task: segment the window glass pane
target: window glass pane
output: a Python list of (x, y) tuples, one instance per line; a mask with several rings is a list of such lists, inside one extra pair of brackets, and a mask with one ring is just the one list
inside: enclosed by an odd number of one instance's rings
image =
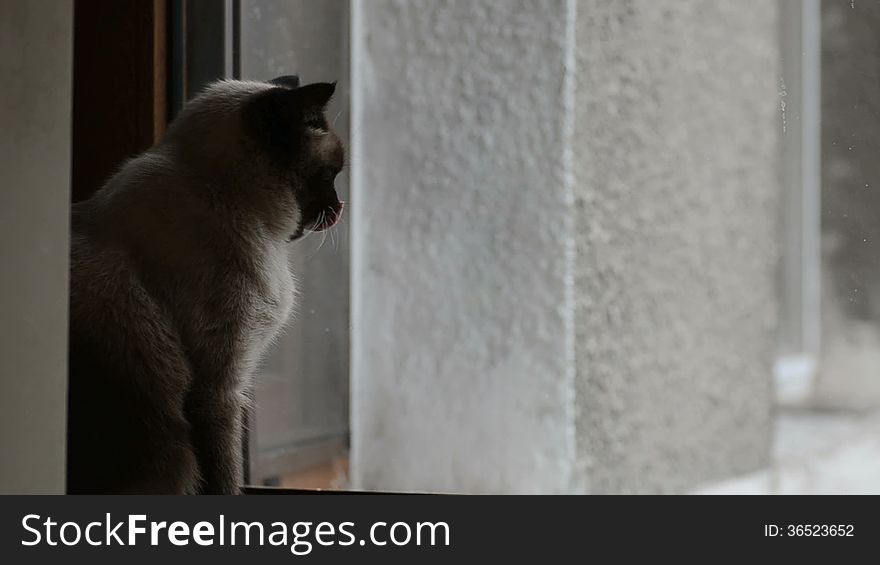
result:
[[(255, 484), (344, 457), (348, 438), (349, 314), (349, 259), (348, 218), (344, 216), (333, 232), (314, 233), (293, 245), (293, 268), (297, 278), (300, 296), (296, 313), (257, 376), (255, 434), (252, 443), (252, 480)], [(298, 74), (303, 82), (338, 81), (336, 93), (327, 114), (337, 132), (348, 145), (349, 120), (348, 23), (347, 1), (337, 0), (242, 0), (240, 28), (240, 66), (242, 79), (268, 80), (281, 75)], [(337, 179), (336, 187), (341, 199), (348, 200), (348, 170)]]

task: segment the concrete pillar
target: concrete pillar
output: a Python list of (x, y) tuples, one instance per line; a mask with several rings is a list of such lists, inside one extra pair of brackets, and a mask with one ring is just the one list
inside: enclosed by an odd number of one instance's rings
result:
[(565, 116), (569, 11), (565, 1), (369, 1), (356, 3), (353, 70), (355, 74), (354, 178), (352, 470), (355, 487), (478, 492), (563, 492), (571, 489), (574, 454), (574, 409), (571, 282), (571, 187), (565, 163), (568, 142)]
[(777, 115), (778, 35), (776, 4), (759, 0), (622, 2), (595, 0), (577, 2), (577, 92), (575, 108), (576, 273), (577, 429), (579, 459), (593, 492), (675, 492), (710, 479), (752, 470), (766, 463), (770, 444), (772, 363), (775, 351), (778, 292), (776, 282), (781, 226)]
[(0, 263), (3, 273), (0, 284), (0, 432), (0, 493), (63, 494), (65, 487), (69, 234), (72, 36), (73, 12), (72, 3), (39, 1), (0, 3), (0, 75), (4, 76), (0, 96)]
[(356, 2), (353, 15), (353, 130), (354, 134), (352, 475), (355, 487), (469, 492), (628, 492), (679, 491), (695, 483), (756, 468), (766, 460), (770, 438), (771, 369), (774, 346), (779, 189), (776, 148), (776, 5), (758, 1), (690, 2), (533, 1), (416, 1), (372, 0)]

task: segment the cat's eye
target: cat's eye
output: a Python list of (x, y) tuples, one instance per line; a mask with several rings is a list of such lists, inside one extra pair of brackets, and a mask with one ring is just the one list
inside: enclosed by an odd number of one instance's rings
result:
[(314, 130), (319, 133), (323, 134), (328, 132), (328, 125), (326, 120), (321, 116), (317, 116), (313, 117), (310, 117), (305, 120), (304, 125), (308, 128)]

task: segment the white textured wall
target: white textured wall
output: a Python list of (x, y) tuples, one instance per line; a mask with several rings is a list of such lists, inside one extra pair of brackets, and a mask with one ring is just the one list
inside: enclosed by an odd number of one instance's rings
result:
[(563, 67), (565, 56), (566, 9), (564, 0), (490, 2), (466, 0), (371, 0), (357, 4), (354, 72), (361, 103), (353, 130), (360, 147), (353, 162), (360, 177), (355, 187), (353, 284), (354, 288), (352, 466), (354, 485), (367, 488), (494, 492), (564, 491), (569, 488), (573, 455), (573, 386), (570, 363), (565, 247), (568, 200), (564, 178)]
[(72, 37), (72, 3), (39, 0), (0, 2), (0, 140), (0, 328), (0, 493), (64, 493), (67, 371), (67, 313), (68, 291), (70, 148)]
[(776, 299), (773, 278), (777, 260), (778, 196), (776, 133), (776, 3), (734, 0), (713, 2), (645, 1), (368, 0), (356, 3), (353, 88), (355, 148), (353, 264), (353, 476), (356, 487), (484, 492), (625, 492), (678, 491), (691, 484), (751, 469), (767, 460)]
[(777, 273), (781, 236), (778, 109), (779, 51), (777, 4), (763, 0), (666, 0), (629, 2), (593, 0), (578, 2), (576, 126), (574, 139), (577, 209), (577, 285), (578, 452), (593, 492), (676, 492), (711, 479), (751, 471), (767, 463), (771, 440), (772, 364), (777, 345)]

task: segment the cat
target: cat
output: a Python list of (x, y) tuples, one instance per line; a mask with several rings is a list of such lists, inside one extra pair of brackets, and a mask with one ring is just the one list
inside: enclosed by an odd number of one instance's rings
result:
[(265, 349), (279, 333), (294, 305), (295, 289), (288, 261), (289, 244), (310, 231), (328, 230), (340, 220), (344, 203), (338, 199), (333, 182), (343, 167), (346, 151), (323, 113), (335, 90), (335, 83), (300, 84), (294, 75), (265, 82), (224, 80), (211, 84), (184, 107), (155, 146), (127, 162), (91, 199), (73, 205), (71, 242), (68, 431), (68, 493), (236, 494), (242, 483), (242, 419), (252, 374)]

